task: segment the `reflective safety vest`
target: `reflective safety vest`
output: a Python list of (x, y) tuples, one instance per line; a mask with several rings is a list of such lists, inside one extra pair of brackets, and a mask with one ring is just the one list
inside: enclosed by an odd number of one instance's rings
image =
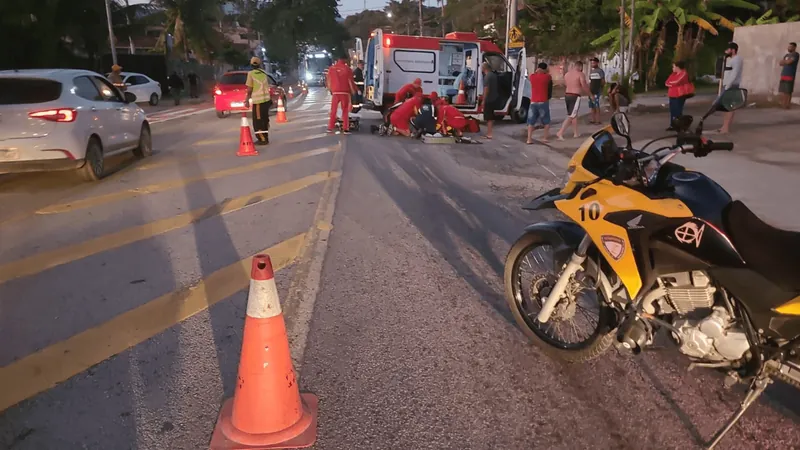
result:
[(255, 69), (248, 72), (246, 83), (247, 87), (252, 89), (251, 100), (252, 103), (257, 104), (264, 103), (271, 100), (269, 85), (269, 77), (262, 69)]

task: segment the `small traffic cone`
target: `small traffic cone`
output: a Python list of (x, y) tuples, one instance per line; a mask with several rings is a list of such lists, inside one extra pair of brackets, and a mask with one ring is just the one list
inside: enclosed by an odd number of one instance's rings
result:
[(288, 97), (289, 99), (293, 99), (294, 98), (294, 94), (293, 89), (290, 85), (288, 92)]
[(275, 282), (271, 261), (268, 255), (256, 255), (252, 261), (251, 275), (238, 376), (233, 399), (227, 400), (222, 407), (210, 443), (210, 450), (300, 448), (309, 447), (315, 443), (318, 399), (314, 394), (306, 393), (300, 395), (291, 358), (285, 323)]
[(278, 103), (276, 119), (277, 123), (286, 123), (288, 122), (282, 97), (278, 97)]
[(304, 84), (302, 88), (302, 92), (303, 94), (307, 94), (308, 92), (308, 88), (306, 84)]
[(255, 148), (248, 119), (245, 111), (242, 114), (239, 150), (237, 152), (237, 156), (256, 156), (259, 154)]
[(464, 83), (463, 79), (460, 81), (458, 93), (455, 100), (455, 104), (458, 105), (464, 105), (468, 102), (467, 101), (464, 89)]

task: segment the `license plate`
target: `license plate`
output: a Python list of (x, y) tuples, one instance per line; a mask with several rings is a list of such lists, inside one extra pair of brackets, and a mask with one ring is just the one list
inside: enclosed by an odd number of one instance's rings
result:
[(242, 102), (232, 102), (231, 105), (231, 107), (236, 108), (244, 107), (244, 103)]
[(0, 149), (0, 161), (11, 161), (18, 160), (19, 158), (19, 154), (18, 150), (14, 149)]

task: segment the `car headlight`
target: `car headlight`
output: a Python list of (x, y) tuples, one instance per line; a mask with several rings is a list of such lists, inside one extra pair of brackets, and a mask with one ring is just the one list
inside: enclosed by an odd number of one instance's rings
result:
[(313, 75), (311, 73), (307, 73), (305, 76), (306, 80), (309, 81), (313, 80)]

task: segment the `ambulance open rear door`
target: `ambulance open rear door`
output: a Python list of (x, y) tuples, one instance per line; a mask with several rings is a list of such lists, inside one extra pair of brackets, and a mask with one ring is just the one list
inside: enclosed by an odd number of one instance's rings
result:
[(374, 30), (368, 43), (367, 54), (367, 64), (369, 68), (369, 74), (368, 99), (376, 109), (381, 109), (383, 102), (383, 95), (385, 91), (384, 43), (384, 37), (381, 29)]

